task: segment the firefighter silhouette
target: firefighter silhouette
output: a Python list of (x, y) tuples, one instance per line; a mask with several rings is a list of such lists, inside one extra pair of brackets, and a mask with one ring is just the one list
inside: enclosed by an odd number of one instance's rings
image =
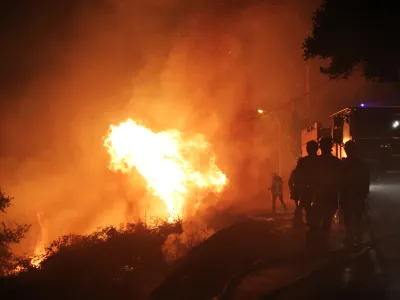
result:
[(271, 191), (272, 201), (272, 213), (275, 214), (276, 212), (276, 202), (277, 198), (278, 198), (285, 212), (286, 210), (287, 212), (287, 208), (285, 203), (283, 199), (283, 181), (281, 177), (277, 174), (276, 173), (272, 173), (272, 181), (271, 185), (269, 189)]
[(302, 214), (302, 209), (300, 205), (299, 200), (298, 190), (296, 182), (296, 169), (297, 168), (293, 169), (289, 178), (288, 182), (290, 193), (290, 199), (294, 201), (295, 205), (295, 209), (293, 217), (293, 225), (297, 227), (297, 226), (301, 226), (303, 225)]
[(298, 192), (296, 186), (295, 179), (296, 169), (297, 168), (293, 169), (289, 178), (288, 183), (290, 194), (290, 199), (294, 201), (295, 203), (296, 209), (299, 205), (299, 199)]
[(333, 142), (331, 137), (323, 137), (320, 141), (319, 146), (322, 154), (317, 157), (315, 171), (313, 181), (313, 195), (312, 204), (310, 210), (311, 214), (309, 219), (310, 223), (310, 229), (308, 233), (307, 240), (310, 246), (316, 246), (325, 248), (329, 245), (328, 240), (331, 229), (332, 219), (338, 207), (338, 202), (341, 174), (341, 161), (336, 157), (332, 155)]
[(344, 222), (346, 233), (346, 237), (345, 241), (347, 246), (350, 246), (356, 244), (361, 240), (362, 234), (362, 223), (364, 214), (366, 211), (366, 200), (369, 192), (370, 182), (370, 174), (368, 166), (366, 162), (359, 158), (357, 146), (355, 141), (351, 140), (345, 143), (344, 147), (347, 157), (342, 160), (343, 177), (341, 191), (340, 205), (343, 212)]
[(302, 212), (304, 208), (306, 215), (306, 224), (309, 225), (310, 211), (312, 201), (314, 193), (313, 186), (315, 185), (314, 181), (318, 157), (317, 155), (318, 149), (318, 143), (313, 140), (308, 142), (306, 146), (307, 156), (300, 158), (295, 169), (292, 173), (294, 176), (294, 184), (296, 192), (298, 199), (298, 205), (296, 205), (296, 209), (294, 217), (294, 225), (301, 225), (303, 221)]

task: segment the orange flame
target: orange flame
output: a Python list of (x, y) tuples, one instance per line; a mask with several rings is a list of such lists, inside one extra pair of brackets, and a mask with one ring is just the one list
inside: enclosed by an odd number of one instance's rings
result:
[(221, 192), (227, 181), (225, 174), (219, 169), (215, 162), (215, 155), (211, 152), (210, 147), (201, 134), (189, 139), (183, 139), (181, 133), (177, 130), (169, 130), (155, 133), (129, 118), (126, 122), (110, 126), (108, 135), (105, 140), (104, 144), (110, 156), (110, 169), (114, 171), (121, 171), (128, 174), (134, 168), (141, 174), (146, 181), (148, 190), (155, 196), (163, 200), (166, 205), (166, 212), (169, 217), (169, 221), (182, 217), (185, 201), (199, 191)]
[(42, 262), (46, 257), (46, 251), (45, 247), (46, 237), (46, 227), (43, 221), (42, 213), (38, 213), (37, 216), (38, 222), (40, 226), (41, 238), (36, 245), (34, 254), (31, 259), (30, 262), (31, 265), (36, 268), (40, 268), (40, 266)]
[[(38, 269), (41, 267), (41, 263), (45, 260), (47, 256), (46, 253), (45, 244), (47, 237), (47, 228), (44, 223), (42, 213), (37, 213), (37, 217), (40, 228), (41, 236), (40, 240), (37, 242), (34, 253), (29, 257), (30, 259), (29, 264), (33, 267)], [(21, 272), (26, 271), (26, 267), (22, 265), (17, 265), (14, 269), (7, 274), (8, 275), (16, 275), (20, 273)]]

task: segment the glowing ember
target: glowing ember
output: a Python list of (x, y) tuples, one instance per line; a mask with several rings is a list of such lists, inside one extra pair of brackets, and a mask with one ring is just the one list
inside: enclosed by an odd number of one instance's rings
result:
[(150, 192), (164, 201), (170, 222), (176, 218), (182, 217), (185, 200), (199, 191), (209, 190), (215, 192), (220, 192), (226, 183), (226, 177), (215, 163), (215, 155), (211, 152), (209, 144), (204, 140), (203, 136), (198, 135), (190, 139), (183, 139), (179, 131), (171, 130), (155, 133), (129, 119), (117, 126), (111, 125), (104, 144), (111, 158), (110, 163), (110, 169), (114, 171), (131, 172), (134, 167), (147, 182), (147, 187)]

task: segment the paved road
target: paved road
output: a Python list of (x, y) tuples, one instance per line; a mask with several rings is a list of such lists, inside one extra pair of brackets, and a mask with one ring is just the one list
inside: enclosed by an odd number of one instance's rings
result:
[(387, 238), (382, 238), (377, 244), (382, 253), (387, 270), (390, 276), (389, 294), (391, 299), (400, 299), (400, 184), (376, 184), (371, 186), (371, 207), (377, 212), (377, 216), (373, 220), (373, 224), (377, 236), (393, 232), (399, 233)]
[[(201, 300), (200, 293), (217, 294), (227, 281), (233, 283), (228, 285), (227, 291), (221, 299), (258, 299), (275, 289), (324, 266), (329, 265), (334, 266), (327, 271), (307, 276), (310, 279), (296, 284), (296, 289), (291, 289), (291, 294), (279, 295), (272, 299), (299, 299), (298, 295), (302, 294), (304, 299), (327, 299), (328, 295), (335, 299), (344, 299), (340, 293), (343, 281), (342, 275), (359, 274), (353, 277), (356, 284), (350, 284), (347, 292), (351, 297), (354, 291), (358, 291), (356, 298), (377, 299), (382, 300), (387, 299), (379, 294), (373, 298), (369, 297), (376, 291), (380, 292), (382, 287), (376, 288), (376, 278), (370, 256), (370, 251), (350, 263), (342, 260), (348, 255), (325, 254), (316, 259), (315, 255), (309, 255), (305, 248), (304, 237), (305, 229), (295, 230), (291, 228), (291, 214), (280, 214), (273, 226), (279, 232), (279, 236), (285, 236), (283, 244), (275, 244), (280, 240), (266, 236), (269, 227), (268, 222), (247, 222), (248, 219), (263, 220), (272, 216), (259, 210), (255, 212), (245, 215), (234, 216), (236, 225), (218, 233), (192, 253), (192, 259), (186, 258), (186, 262), (183, 266), (196, 265), (198, 258), (207, 258), (215, 263), (209, 264), (198, 264), (199, 268), (194, 267), (177, 269), (173, 276), (157, 291), (157, 295), (164, 296), (173, 290), (175, 294), (178, 289), (183, 296), (182, 288), (191, 293), (195, 290), (197, 298)], [(394, 185), (381, 185), (372, 187), (371, 201), (372, 211), (376, 212), (372, 224), (377, 237), (395, 231), (400, 231), (400, 200), (397, 199), (400, 194), (400, 186)], [(392, 299), (400, 299), (400, 251), (400, 235), (389, 239), (385, 239), (379, 243), (379, 247), (386, 260), (386, 265), (391, 266), (390, 271), (389, 292)], [(332, 234), (332, 245), (339, 250), (344, 233), (337, 225)], [(222, 260), (239, 266), (222, 274), (223, 266), (216, 267)], [(256, 261), (263, 261), (267, 264), (252, 269), (242, 275), (242, 268), (246, 269)], [(284, 256), (284, 260), (273, 263), (275, 255)], [(190, 288), (190, 282), (202, 287)], [(286, 255), (296, 256), (289, 262)], [(176, 297), (169, 298), (180, 299), (186, 299), (191, 297)], [(265, 248), (259, 249), (261, 239)], [(235, 253), (247, 249), (245, 254)], [(236, 247), (230, 248), (232, 242)], [(272, 257), (267, 253), (275, 253)], [(229, 279), (234, 275), (233, 280)]]
[[(378, 237), (378, 254), (382, 255), (385, 264), (384, 267), (388, 275), (385, 280), (388, 288), (388, 299), (400, 299), (400, 185), (392, 184), (381, 185), (372, 185), (370, 204), (370, 211), (374, 214), (370, 219), (375, 236)], [(260, 294), (266, 294), (280, 286), (295, 279), (323, 266), (326, 261), (322, 260), (316, 260), (311, 263), (295, 264), (273, 268), (268, 268), (264, 269), (245, 277), (237, 288), (236, 299), (254, 299), (258, 298)], [(324, 288), (335, 290), (335, 283), (339, 287), (342, 283), (341, 273), (348, 267), (338, 266), (336, 269), (314, 276), (311, 280), (302, 282), (292, 289), (293, 295), (299, 296), (299, 293), (304, 293), (306, 299), (313, 299), (310, 288), (320, 287), (319, 290), (314, 290), (315, 294), (319, 292), (324, 293)], [(361, 274), (365, 276), (355, 289), (363, 291), (367, 295), (367, 299), (383, 299), (382, 295), (378, 294), (371, 298), (375, 292), (380, 293), (381, 289), (380, 284), (375, 290), (376, 279), (373, 275), (371, 259), (371, 251), (362, 255), (357, 261), (354, 269), (358, 269)], [(337, 249), (341, 249), (341, 241), (344, 235), (343, 227), (335, 225), (331, 238), (332, 246)], [(287, 224), (282, 227), (291, 227), (289, 220), (291, 215), (281, 214), (278, 218), (288, 220)], [(272, 299), (292, 299), (289, 293)], [(347, 292), (352, 295), (354, 288), (350, 288)], [(365, 239), (369, 240), (370, 235), (366, 232)], [(332, 294), (334, 298), (343, 295)], [(304, 231), (298, 231), (299, 235), (304, 234)], [(322, 295), (314, 294), (315, 299)], [(399, 232), (389, 237), (390, 233)], [(333, 283), (327, 286), (326, 283)]]

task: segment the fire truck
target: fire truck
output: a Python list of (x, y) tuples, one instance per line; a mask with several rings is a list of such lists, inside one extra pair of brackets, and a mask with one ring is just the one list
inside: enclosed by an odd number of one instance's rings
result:
[(330, 116), (330, 126), (324, 128), (319, 121), (303, 130), (301, 135), (302, 151), (302, 156), (306, 155), (306, 143), (311, 140), (318, 140), (322, 137), (327, 136), (331, 136), (334, 142), (333, 153), (335, 156), (341, 159), (346, 156), (344, 149), (344, 143), (349, 140), (355, 140), (358, 146), (360, 156), (369, 163), (372, 177), (372, 180), (383, 180), (400, 179), (400, 106), (369, 106), (361, 105), (346, 108), (335, 113)]

